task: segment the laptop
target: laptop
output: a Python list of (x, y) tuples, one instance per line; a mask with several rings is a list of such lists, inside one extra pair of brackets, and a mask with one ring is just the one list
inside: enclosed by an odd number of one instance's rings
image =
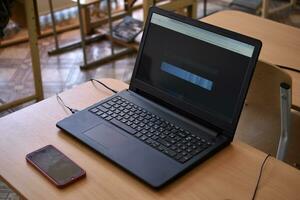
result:
[(156, 8), (151, 8), (145, 24), (145, 28), (129, 88), (97, 103), (58, 122), (56, 126), (70, 134), (152, 187), (159, 188), (182, 174), (230, 144), (233, 139), (239, 118), (261, 48), (261, 41), (170, 12)]

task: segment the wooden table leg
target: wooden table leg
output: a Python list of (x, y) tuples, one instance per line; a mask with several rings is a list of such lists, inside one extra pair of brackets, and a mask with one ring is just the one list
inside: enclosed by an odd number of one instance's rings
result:
[(144, 16), (143, 14), (144, 18), (143, 20), (144, 22), (145, 24), (148, 15), (148, 11), (150, 7), (154, 4), (154, 0), (143, 0), (143, 8)]
[(207, 14), (207, 0), (203, 0), (203, 16), (204, 18)]
[(82, 6), (81, 7), (81, 13), (83, 21), (83, 28), (85, 35), (91, 34), (92, 30), (91, 25), (90, 23), (91, 23), (90, 19), (91, 21), (90, 11), (88, 6), (84, 5)]
[(34, 13), (36, 17), (35, 18), (36, 29), (38, 36), (41, 36), (41, 32), (39, 18), (38, 7), (37, 0), (33, 0), (34, 9)]
[(263, 0), (262, 5), (262, 17), (267, 18), (268, 14), (269, 4), (269, 0)]
[(38, 101), (42, 100), (44, 97), (43, 92), (42, 81), (40, 65), (40, 61), (37, 36), (36, 23), (36, 18), (34, 8), (34, 4), (33, 0), (27, 0), (29, 1), (25, 1), (25, 6), (27, 22), (28, 26), (29, 38), (31, 52), (31, 56), (33, 73), (35, 89), (36, 97)]
[(189, 17), (193, 18), (194, 19), (198, 18), (197, 17), (197, 4), (198, 6), (197, 0), (194, 0), (192, 5), (190, 6), (188, 6), (187, 11), (189, 13), (187, 13)]

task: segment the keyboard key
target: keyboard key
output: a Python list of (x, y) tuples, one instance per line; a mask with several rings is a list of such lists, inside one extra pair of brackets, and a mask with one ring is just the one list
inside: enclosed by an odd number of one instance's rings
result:
[(100, 116), (104, 113), (102, 111), (98, 111), (96, 114), (96, 115)]
[(157, 140), (157, 141), (167, 147), (170, 147), (171, 145), (172, 144), (160, 138), (158, 139)]
[(204, 148), (199, 148), (195, 149), (192, 153), (194, 155), (198, 154), (204, 150)]
[(108, 109), (112, 106), (106, 103), (105, 103), (101, 105), (103, 106), (103, 107)]
[(152, 139), (148, 138), (146, 141), (147, 144), (152, 144), (154, 141)]
[(119, 115), (123, 117), (125, 114), (124, 112), (120, 112)]
[(173, 139), (176, 141), (180, 141), (182, 138), (179, 136), (177, 136)]
[(177, 153), (174, 151), (170, 149), (166, 149), (162, 152), (172, 157), (174, 157)]
[(179, 161), (182, 163), (186, 162), (187, 161), (192, 158), (192, 155), (188, 154), (188, 155), (182, 157)]
[(129, 121), (128, 121), (125, 123), (129, 126), (133, 123)]
[(110, 121), (112, 118), (113, 117), (109, 116), (105, 118), (106, 120)]
[(140, 140), (144, 141), (145, 140), (148, 138), (146, 135), (142, 135), (140, 138)]
[(175, 157), (176, 160), (179, 160), (184, 156), (180, 153), (178, 153)]
[(144, 127), (146, 125), (143, 123), (139, 123), (140, 128), (141, 127)]
[(144, 129), (149, 130), (151, 128), (147, 125), (145, 125)]
[(171, 150), (174, 150), (174, 152), (177, 148), (174, 144), (172, 147), (171, 145)]
[(107, 103), (112, 106), (113, 105), (116, 103), (113, 101), (108, 101)]
[(177, 154), (178, 153), (181, 153), (182, 151), (182, 150), (178, 148), (179, 149), (176, 149)]
[(155, 129), (154, 128), (150, 128), (149, 132), (154, 133), (155, 131)]
[(123, 111), (124, 113), (128, 113), (129, 111), (129, 110), (125, 108)]
[(153, 133), (149, 132), (148, 132), (145, 134), (149, 137), (152, 137), (153, 135)]
[(176, 140), (172, 138), (168, 137), (167, 136), (165, 140), (169, 142), (170, 143), (175, 144), (176, 142)]
[(98, 112), (98, 109), (96, 108), (94, 108), (90, 110), (91, 112), (96, 113)]
[(143, 129), (143, 128), (138, 126), (136, 129), (138, 131), (144, 130)]
[(133, 123), (130, 125), (133, 129), (137, 128), (137, 125)]
[(160, 145), (160, 147), (159, 145), (157, 149), (160, 151), (164, 151), (165, 148), (167, 148), (162, 145)]
[(159, 137), (163, 139), (166, 138), (166, 135), (162, 134), (160, 134)]
[(157, 140), (159, 137), (155, 135), (153, 135), (152, 138), (153, 140)]
[(131, 134), (135, 134), (136, 132), (137, 131), (129, 126), (125, 125), (121, 122), (115, 119), (111, 119), (113, 120), (109, 121), (118, 127), (130, 133)]
[(121, 121), (121, 122), (125, 124), (127, 121), (124, 117)]
[(139, 132), (134, 135), (139, 138), (140, 137), (143, 135)]
[(157, 148), (160, 144), (158, 142), (154, 141), (153, 140), (152, 145), (153, 147)]
[(104, 112), (101, 116), (102, 118), (106, 118), (108, 115), (105, 113)]
[(180, 131), (179, 133), (178, 131), (178, 135), (182, 137), (186, 137), (186, 134), (185, 133)]
[(122, 118), (121, 116), (117, 116), (116, 119), (120, 121)]
[(108, 109), (103, 107), (101, 105), (97, 107), (97, 108), (103, 112), (107, 112), (108, 110)]

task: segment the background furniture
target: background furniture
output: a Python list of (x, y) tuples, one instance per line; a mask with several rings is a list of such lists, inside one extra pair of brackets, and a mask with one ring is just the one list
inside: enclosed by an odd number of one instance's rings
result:
[[(102, 1), (100, 0), (80, 0), (81, 9), (81, 13), (83, 17), (83, 29), (85, 34), (91, 34), (93, 31), (93, 29), (98, 27), (108, 22), (108, 17), (105, 17), (104, 19), (91, 22), (91, 15), (90, 11), (89, 6), (94, 4), (98, 4)], [(127, 11), (125, 7), (124, 9), (123, 9), (112, 14), (112, 19), (115, 20), (121, 19), (127, 15), (128, 9)], [(139, 3), (134, 5), (130, 8), (132, 12), (133, 11), (142, 8), (142, 4)], [(124, 5), (126, 5), (128, 0), (124, 0)], [(70, 0), (76, 3), (78, 1), (76, 0)], [(101, 0), (104, 1), (106, 0)]]
[[(86, 49), (86, 45), (97, 40), (105, 39), (114, 40), (111, 36), (112, 22), (128, 15), (131, 11), (136, 9), (141, 8), (142, 5), (138, 5), (130, 7), (130, 11), (129, 10), (128, 6), (126, 6), (128, 4), (128, 0), (125, 0), (125, 7), (122, 11), (120, 11), (113, 13), (111, 7), (111, 0), (104, 0), (107, 5), (107, 12), (106, 17), (99, 21), (91, 22), (90, 10), (89, 6), (96, 4), (100, 4), (102, 0), (71, 0), (77, 4), (79, 22), (80, 36), (80, 40), (67, 44), (63, 45), (59, 45), (59, 42), (57, 33), (52, 0), (49, 0), (49, 4), (52, 21), (52, 27), (55, 44), (55, 48), (47, 53), (50, 55), (54, 55), (66, 52), (74, 49), (80, 47), (82, 48), (83, 56), (83, 65), (80, 66), (84, 69), (103, 64), (133, 52), (135, 49), (128, 47), (124, 51), (118, 52), (114, 52), (114, 47), (111, 41), (111, 55), (107, 56), (96, 61), (88, 62), (87, 58)], [(102, 32), (97, 34), (91, 35), (94, 31), (94, 27), (102, 25), (107, 22), (109, 25), (109, 33), (104, 33)]]
[[(289, 26), (255, 16), (240, 12), (236, 11), (222, 11), (211, 15), (205, 18), (201, 19), (202, 21), (247, 35), (262, 40), (263, 46), (260, 55), (260, 59), (276, 65), (285, 66), (297, 71), (300, 72), (300, 29)], [(293, 108), (300, 111), (300, 94), (299, 73), (296, 73), (290, 70), (286, 70), (287, 73), (291, 75), (293, 83), (292, 100)]]
[[(290, 85), (292, 89), (292, 81), (290, 76), (278, 67), (265, 62), (259, 61), (256, 67), (246, 99), (246, 102), (241, 115), (235, 137), (235, 139), (243, 141), (250, 145), (274, 156), (277, 156), (278, 152), (280, 137), (283, 142), (286, 138), (286, 150), (283, 146), (284, 151), (284, 155), (280, 158), (291, 164), (300, 163), (300, 156), (295, 154), (290, 154), (293, 152), (300, 152), (300, 132), (296, 124), (300, 124), (300, 120), (299, 116), (293, 112), (290, 112), (290, 107), (286, 108), (287, 112), (290, 117), (287, 118), (287, 122), (282, 121), (282, 116), (285, 113), (281, 113), (281, 102), (287, 99), (286, 98), (282, 99), (280, 92), (280, 85), (283, 83)], [(284, 133), (284, 131), (288, 131), (288, 138), (281, 137)]]
[(155, 5), (163, 9), (173, 11), (177, 11), (182, 9), (187, 8), (187, 12), (188, 16), (194, 18), (194, 19), (197, 18), (197, 0), (167, 0), (159, 1), (155, 4), (155, 1), (153, 0), (143, 0), (144, 19), (144, 23), (148, 15), (148, 11), (151, 6)]
[(37, 30), (35, 14), (35, 9), (33, 0), (27, 0), (29, 1), (25, 1), (26, 17), (29, 35), (30, 35), (29, 40), (30, 44), (31, 56), (33, 75), (35, 91), (35, 94), (19, 99), (16, 100), (2, 105), (0, 105), (0, 112), (5, 110), (22, 104), (28, 102), (35, 100), (39, 101), (43, 99), (44, 98), (43, 93), (42, 81), (40, 65), (40, 61), (38, 45), (37, 36)]
[(289, 0), (289, 2), (285, 4), (283, 4), (279, 6), (274, 8), (270, 8), (270, 1), (272, 0), (262, 0), (262, 16), (265, 18), (269, 17), (268, 16), (280, 11), (285, 10), (289, 8), (290, 8), (296, 4), (296, 0)]
[[(267, 155), (241, 142), (236, 141), (220, 152), (171, 184), (160, 190), (154, 190), (139, 181), (109, 161), (69, 135), (64, 133), (55, 126), (56, 122), (71, 114), (59, 104), (56, 98), (52, 97), (4, 117), (0, 120), (0, 173), (2, 178), (24, 198), (33, 200), (62, 199), (93, 199), (97, 198), (106, 199), (177, 199), (186, 200), (204, 198), (208, 200), (213, 199), (251, 199), (262, 162)], [(25, 161), (25, 154), (51, 143), (86, 170), (87, 177), (67, 188), (62, 190), (56, 188), (36, 170)], [(299, 195), (300, 181), (300, 172), (284, 163), (271, 157), (265, 165), (257, 195), (257, 199), (293, 199)], [(61, 94), (61, 98), (72, 108), (83, 109), (112, 94), (101, 85), (88, 82)], [(128, 85), (120, 81), (109, 79), (101, 80), (116, 90), (126, 89)]]

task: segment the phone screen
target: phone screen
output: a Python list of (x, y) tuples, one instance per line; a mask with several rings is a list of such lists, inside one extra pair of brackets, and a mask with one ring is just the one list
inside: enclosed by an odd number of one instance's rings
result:
[(29, 155), (28, 158), (36, 165), (45, 173), (53, 179), (59, 184), (64, 184), (69, 181), (80, 176), (83, 172), (83, 170), (77, 165), (63, 154), (55, 148), (53, 146), (49, 145)]

